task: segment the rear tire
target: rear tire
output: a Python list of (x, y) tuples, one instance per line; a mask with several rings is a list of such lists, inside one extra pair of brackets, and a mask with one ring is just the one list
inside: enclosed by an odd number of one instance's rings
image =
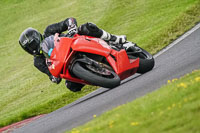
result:
[(145, 50), (141, 48), (136, 45), (134, 49), (135, 50), (136, 48), (139, 52), (137, 54), (137, 52), (133, 54), (128, 54), (129, 58), (130, 58), (134, 59), (139, 58), (139, 69), (138, 67), (137, 73), (143, 74), (153, 69), (153, 68), (155, 64), (154, 58), (153, 57), (150, 53)]
[(86, 65), (84, 63), (76, 62), (73, 67), (72, 70), (73, 74), (80, 78), (81, 79), (82, 79), (89, 82), (90, 83), (94, 85), (103, 87), (108, 88), (113, 88), (120, 85), (120, 79), (119, 77), (115, 72), (111, 71), (112, 77), (107, 77), (103, 76), (98, 73), (96, 73), (86, 68)]
[(140, 58), (139, 67), (137, 71), (137, 73), (141, 73), (142, 74), (147, 72), (153, 69), (153, 68), (155, 64), (155, 62), (153, 56), (145, 50), (141, 48), (140, 48), (142, 51), (141, 55), (138, 57)]
[(137, 71), (137, 73), (139, 73), (143, 74), (153, 69), (154, 65), (154, 59), (153, 58), (151, 59), (141, 59), (140, 57), (139, 67)]

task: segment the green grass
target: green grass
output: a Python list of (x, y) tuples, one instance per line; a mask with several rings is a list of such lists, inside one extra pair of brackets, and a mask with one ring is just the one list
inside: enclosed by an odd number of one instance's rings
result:
[(164, 86), (160, 89), (135, 100), (131, 102), (117, 107), (112, 110), (105, 113), (100, 116), (90, 116), (94, 117), (93, 120), (83, 126), (74, 129), (68, 132), (75, 133), (135, 133), (147, 133), (164, 133), (162, 132), (171, 133), (200, 133), (200, 98), (200, 88), (199, 90), (200, 82), (200, 70), (196, 70), (189, 74), (179, 79), (169, 80), (167, 85)]
[(39, 72), (33, 65), (33, 57), (24, 52), (20, 47), (18, 43), (18, 39), (21, 32), (28, 27), (33, 27), (43, 32), (47, 25), (66, 19), (68, 17), (73, 17), (77, 18), (78, 24), (82, 24), (86, 22), (94, 22), (101, 28), (114, 34), (127, 34), (128, 40), (136, 42), (142, 47), (154, 54), (190, 28), (200, 21), (200, 0), (147, 0), (122, 0), (124, 1), (116, 0), (61, 0), (57, 1), (51, 0), (37, 0), (33, 1), (29, 0), (1, 0), (0, 3), (0, 83), (0, 127), (16, 122), (29, 117), (44, 113), (48, 113), (61, 107), (91, 92), (96, 89), (96, 87), (86, 86), (81, 93), (73, 93), (66, 89), (64, 83), (64, 79), (58, 86), (50, 82), (47, 76)]

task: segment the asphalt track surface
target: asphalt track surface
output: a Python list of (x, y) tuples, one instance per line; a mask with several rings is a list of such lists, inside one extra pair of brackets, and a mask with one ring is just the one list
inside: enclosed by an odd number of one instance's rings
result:
[(171, 80), (175, 78), (178, 78), (196, 69), (200, 69), (200, 24), (199, 24), (191, 30), (186, 33), (181, 37), (174, 42), (168, 47), (155, 55), (155, 66), (153, 70), (149, 72), (142, 75), (137, 74), (123, 81), (120, 86), (113, 89), (109, 90), (105, 88), (101, 88), (78, 100), (45, 116), (26, 125), (20, 128), (13, 131), (15, 133), (61, 133), (83, 124), (93, 119), (93, 114), (98, 116), (104, 112), (122, 104), (124, 104), (144, 95), (155, 90), (160, 88), (162, 85), (166, 84), (168, 80)]

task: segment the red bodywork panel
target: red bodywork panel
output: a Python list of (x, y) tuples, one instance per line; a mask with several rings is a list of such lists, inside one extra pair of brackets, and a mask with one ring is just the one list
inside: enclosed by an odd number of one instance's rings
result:
[(108, 62), (109, 62), (115, 71), (119, 76), (121, 80), (122, 80), (136, 73), (137, 71), (138, 66), (139, 68), (139, 58), (134, 60), (135, 59), (129, 59), (127, 55), (125, 50), (123, 49), (119, 51), (112, 50), (112, 55), (115, 56), (116, 60), (117, 61), (110, 59), (112, 58), (111, 56), (107, 57)]
[(55, 40), (54, 43), (55, 46), (52, 52), (50, 57), (52, 64), (53, 65), (49, 66), (49, 69), (52, 75), (54, 75), (56, 77), (61, 77), (59, 76), (61, 72), (66, 59), (68, 56), (70, 52), (70, 44), (72, 43), (72, 39), (68, 38), (63, 38), (59, 39), (59, 38)]
[(60, 77), (68, 80), (74, 82), (86, 84), (90, 84), (88, 82), (77, 78), (72, 77), (72, 76), (69, 71), (69, 67), (71, 62), (71, 60), (75, 58), (75, 56), (74, 56), (76, 52), (84, 52), (104, 56), (110, 64), (111, 66), (114, 70), (119, 76), (121, 80), (122, 80), (136, 73), (137, 69), (139, 66), (139, 58), (134, 60), (133, 59), (129, 59), (124, 49), (118, 51), (111, 49), (109, 45), (104, 41), (98, 38), (91, 37), (87, 36), (81, 36), (77, 34), (73, 38), (61, 37), (59, 39), (58, 35), (55, 35), (55, 39), (54, 40), (55, 46), (51, 54), (50, 59), (48, 59), (48, 62), (51, 62), (51, 65), (47, 65), (52, 75), (56, 77)]

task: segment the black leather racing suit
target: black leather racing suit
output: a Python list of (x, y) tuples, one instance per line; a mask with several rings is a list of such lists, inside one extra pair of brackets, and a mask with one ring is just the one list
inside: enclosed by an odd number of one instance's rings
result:
[[(54, 33), (58, 33), (60, 34), (65, 31), (69, 29), (70, 25), (70, 24), (74, 24), (77, 25), (76, 19), (72, 18), (67, 18), (67, 19), (58, 23), (55, 23), (48, 26), (46, 28), (43, 35), (44, 39), (50, 36), (56, 34)], [(34, 66), (42, 72), (48, 75), (50, 79), (51, 81), (53, 77), (50, 72), (46, 64), (46, 59), (44, 58), (46, 58), (43, 54), (39, 54), (41, 55), (34, 56)], [(75, 91), (80, 91), (81, 89), (84, 85), (82, 84), (75, 83), (68, 81), (66, 81), (66, 87), (72, 91), (77, 92)], [(61, 80), (58, 80), (60, 81), (57, 81), (58, 84)]]
[[(43, 35), (44, 39), (56, 33), (62, 34), (61, 33), (67, 30), (69, 31), (75, 27), (73, 26), (77, 26), (77, 23), (75, 18), (67, 18), (67, 19), (58, 23), (55, 23), (48, 26), (46, 28)], [(86, 35), (100, 38), (102, 36), (103, 32), (102, 30), (98, 28), (95, 24), (89, 23), (88, 23), (81, 25), (78, 29), (78, 34), (82, 35)], [(41, 54), (34, 57), (34, 66), (42, 72), (48, 75), (51, 80), (53, 77), (49, 71), (47, 66), (46, 63), (45, 56), (42, 54)], [(81, 90), (81, 88), (85, 85), (72, 82), (66, 80), (66, 87), (72, 91), (76, 92)], [(58, 83), (60, 82), (59, 80)]]

